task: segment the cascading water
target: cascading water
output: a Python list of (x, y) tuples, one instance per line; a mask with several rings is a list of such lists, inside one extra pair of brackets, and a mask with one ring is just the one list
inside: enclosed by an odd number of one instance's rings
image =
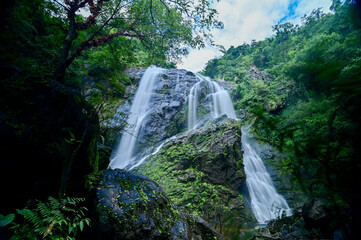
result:
[(154, 67), (149, 67), (145, 72), (141, 79), (130, 110), (130, 114), (127, 120), (129, 126), (126, 130), (122, 135), (119, 145), (115, 153), (115, 155), (110, 162), (109, 167), (113, 169), (118, 168), (125, 168), (131, 164), (132, 158), (140, 129), (145, 124), (143, 120), (144, 120), (149, 113), (149, 103), (154, 90), (155, 83), (157, 78), (164, 70), (160, 68)]
[(284, 214), (288, 216), (292, 215), (292, 212), (283, 196), (277, 193), (270, 176), (265, 167), (260, 157), (250, 143), (250, 135), (246, 127), (242, 127), (242, 143), (244, 162), (246, 176), (246, 182), (249, 192), (252, 211), (255, 217), (259, 223), (264, 224), (273, 219), (280, 217)]
[(227, 91), (224, 89), (217, 83), (211, 80), (207, 77), (205, 77), (197, 73), (196, 75), (199, 80), (196, 84), (192, 87), (188, 96), (188, 129), (192, 129), (196, 128), (199, 122), (198, 115), (199, 95), (203, 87), (206, 86), (209, 92), (205, 99), (212, 98), (210, 109), (209, 109), (213, 117), (216, 118), (222, 115), (226, 114), (229, 118), (236, 119), (236, 116), (231, 99)]

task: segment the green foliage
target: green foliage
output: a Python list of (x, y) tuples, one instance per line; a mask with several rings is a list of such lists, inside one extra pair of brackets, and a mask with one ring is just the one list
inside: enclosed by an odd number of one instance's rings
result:
[(88, 209), (84, 206), (79, 205), (86, 200), (83, 198), (75, 198), (65, 197), (59, 200), (49, 196), (48, 201), (44, 202), (38, 201), (34, 209), (25, 208), (21, 210), (17, 210), (17, 213), (24, 218), (24, 223), (13, 222), (13, 226), (9, 228), (14, 231), (13, 239), (38, 239), (41, 237), (51, 239), (74, 239), (79, 232), (83, 230), (85, 226), (90, 226), (90, 219), (86, 217), (86, 212)]
[(0, 60), (3, 62), (2, 67), (8, 67), (8, 74), (14, 71), (29, 73), (34, 76), (43, 77), (50, 76), (54, 67), (56, 58), (58, 53), (58, 48), (64, 38), (64, 34), (59, 27), (63, 24), (60, 19), (55, 19), (49, 12), (51, 8), (55, 13), (59, 10), (54, 7), (50, 1), (39, 0), (31, 1), (17, 0), (12, 2), (8, 8), (4, 9), (4, 14), (2, 17), (2, 23), (0, 37)]
[(3, 227), (11, 223), (15, 218), (15, 214), (9, 214), (5, 216), (1, 214), (0, 215), (0, 227)]
[(361, 110), (359, 103), (361, 99), (361, 66), (360, 62), (361, 44), (360, 16), (353, 1), (338, 1), (334, 0), (331, 7), (332, 13), (324, 14), (320, 9), (316, 9), (309, 15), (302, 18), (302, 26), (295, 26), (289, 23), (278, 24), (273, 27), (275, 34), (266, 40), (229, 48), (221, 58), (210, 60), (203, 73), (215, 78), (222, 78), (234, 85), (232, 92), (236, 110), (245, 109), (255, 121), (253, 125), (253, 132), (257, 137), (278, 147), (290, 157), (283, 159), (281, 169), (284, 175), (292, 173), (295, 183), (302, 185), (304, 191), (313, 196), (320, 196), (339, 206), (349, 205), (357, 194), (353, 189), (359, 187), (361, 165), (359, 161), (360, 143), (355, 137), (360, 134)]
[[(19, 81), (20, 74), (25, 79), (29, 77), (36, 77), (45, 81), (56, 80), (66, 84), (80, 93), (96, 110), (102, 122), (113, 116), (124, 95), (126, 85), (132, 82), (123, 73), (128, 66), (137, 66), (146, 67), (152, 65), (167, 67), (175, 67), (175, 63), (188, 53), (188, 47), (204, 47), (206, 43), (212, 44), (210, 28), (221, 28), (223, 24), (216, 19), (217, 13), (209, 1), (154, 0), (150, 1), (146, 0), (128, 1), (121, 0), (99, 1), (60, 1), (37, 0), (33, 1), (16, 0), (8, 3), (1, 18), (2, 22), (0, 36), (0, 56), (1, 66), (3, 73), (2, 78), (11, 81)], [(90, 11), (90, 17), (83, 16), (79, 10)], [(96, 11), (91, 7), (92, 3), (96, 5)]]

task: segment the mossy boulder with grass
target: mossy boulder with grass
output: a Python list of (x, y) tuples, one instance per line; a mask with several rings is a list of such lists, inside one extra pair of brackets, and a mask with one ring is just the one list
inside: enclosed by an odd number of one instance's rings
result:
[(135, 171), (144, 174), (161, 185), (168, 196), (174, 203), (185, 208), (194, 214), (202, 217), (225, 235), (231, 236), (235, 234), (248, 222), (254, 221), (251, 213), (245, 206), (245, 202), (242, 195), (241, 188), (245, 181), (245, 177), (242, 154), (241, 137), (241, 124), (237, 121), (223, 118), (223, 121), (216, 120), (207, 124), (202, 128), (186, 132), (169, 142), (156, 154), (150, 157), (146, 163), (138, 167)]
[(94, 232), (92, 239), (167, 239), (201, 239), (206, 240), (223, 239), (222, 235), (216, 232), (209, 224), (199, 217), (195, 217), (182, 210), (172, 202), (158, 184), (143, 175), (126, 171), (124, 170), (116, 169), (114, 170), (104, 170), (98, 181), (98, 186), (94, 188), (95, 197), (96, 213), (92, 223)]

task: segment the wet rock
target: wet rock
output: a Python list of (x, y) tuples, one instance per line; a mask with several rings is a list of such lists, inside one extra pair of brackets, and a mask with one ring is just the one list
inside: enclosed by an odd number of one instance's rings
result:
[[(144, 126), (148, 126), (140, 129), (139, 138), (141, 139), (136, 147), (138, 151), (151, 146), (155, 143), (159, 142), (185, 130), (187, 126), (186, 111), (185, 106), (190, 89), (198, 80), (194, 73), (190, 74), (185, 70), (171, 69), (167, 69), (157, 81), (155, 87), (154, 93), (149, 104), (149, 114), (144, 120)], [(130, 97), (129, 100), (119, 107), (112, 123), (116, 124), (117, 115), (124, 113), (129, 114), (132, 97)], [(128, 69), (126, 74), (135, 80), (133, 82), (138, 83), (144, 72), (144, 69), (139, 70), (135, 69)]]
[(99, 180), (99, 184), (94, 190), (94, 200), (96, 204), (96, 214), (93, 220), (93, 231), (92, 239), (149, 239), (199, 239), (206, 240), (223, 239), (223, 237), (201, 218), (192, 216), (172, 203), (158, 184), (142, 175), (117, 169), (115, 170), (104, 170)]
[(347, 213), (338, 209), (331, 208), (327, 207), (326, 202), (320, 199), (316, 198), (311, 201), (306, 203), (305, 203), (302, 209), (302, 216), (308, 229), (316, 229), (322, 237), (329, 238), (335, 234), (339, 236), (343, 235), (346, 236), (351, 233), (349, 228), (351, 220), (352, 221)]
[(322, 200), (318, 199), (313, 199), (312, 201), (305, 204), (304, 205), (302, 209), (302, 215), (306, 223), (312, 226), (316, 226), (319, 225), (327, 218), (328, 214), (328, 210)]
[(146, 69), (144, 68), (131, 67), (127, 68), (124, 72), (124, 74), (125, 74), (134, 81), (137, 82), (138, 82), (144, 73)]
[(292, 232), (288, 234), (283, 237), (284, 240), (298, 240), (305, 239), (301, 232), (297, 231), (293, 232)]
[[(188, 172), (186, 172), (183, 176), (179, 177), (179, 181), (184, 182), (194, 181), (197, 177), (197, 176), (194, 172), (190, 171)], [(175, 169), (177, 169), (176, 167)], [(181, 169), (180, 167), (179, 169)]]

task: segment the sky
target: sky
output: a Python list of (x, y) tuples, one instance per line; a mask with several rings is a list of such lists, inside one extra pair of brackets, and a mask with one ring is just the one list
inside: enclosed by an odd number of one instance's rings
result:
[[(250, 43), (253, 39), (257, 41), (263, 40), (267, 37), (273, 36), (272, 27), (278, 23), (290, 22), (296, 24), (300, 24), (300, 18), (306, 14), (310, 14), (312, 10), (321, 7), (324, 12), (328, 12), (333, 0), (222, 0), (219, 2), (214, 1), (214, 8), (219, 12), (218, 19), (224, 23), (224, 29), (216, 29), (212, 30), (213, 38), (215, 44), (224, 46), (226, 50), (232, 46), (238, 46), (244, 43)], [(197, 72), (201, 71), (209, 60), (222, 55), (223, 54), (214, 47), (207, 47), (200, 50), (191, 49), (190, 54), (182, 59), (182, 63), (176, 66), (181, 69), (186, 69), (193, 72)]]

